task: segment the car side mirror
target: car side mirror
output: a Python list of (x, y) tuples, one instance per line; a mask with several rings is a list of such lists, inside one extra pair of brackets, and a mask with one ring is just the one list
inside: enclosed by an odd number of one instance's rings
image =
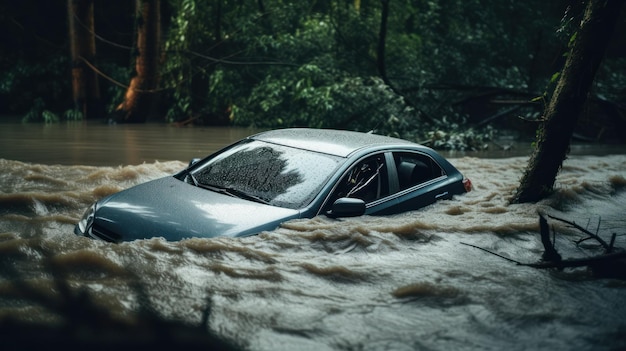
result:
[(188, 166), (186, 167), (190, 167), (195, 164), (201, 160), (200, 158), (194, 158), (190, 160)]
[(332, 218), (347, 217), (354, 217), (364, 215), (366, 207), (365, 203), (362, 199), (352, 198), (338, 198), (333, 204), (330, 211), (326, 215)]

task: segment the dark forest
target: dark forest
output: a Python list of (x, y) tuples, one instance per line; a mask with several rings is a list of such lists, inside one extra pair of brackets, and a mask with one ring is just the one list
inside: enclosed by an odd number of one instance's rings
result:
[[(67, 120), (98, 119), (114, 123), (158, 122), (185, 125), (227, 125), (269, 128), (300, 126), (362, 130), (414, 139), (444, 149), (479, 149), (484, 141), (504, 128), (533, 136), (558, 79), (584, 11), (585, 1), (526, 2), (481, 0), (409, 1), (227, 1), (205, 2), (189, 0), (167, 1), (27, 1), (0, 3), (1, 44), (0, 71), (0, 116), (20, 117), (25, 122), (57, 122)], [(626, 16), (621, 14), (592, 87), (575, 136), (586, 140), (623, 141), (624, 114), (626, 62)], [(72, 79), (88, 79), (80, 88), (73, 86)], [(131, 94), (139, 98), (128, 101)]]

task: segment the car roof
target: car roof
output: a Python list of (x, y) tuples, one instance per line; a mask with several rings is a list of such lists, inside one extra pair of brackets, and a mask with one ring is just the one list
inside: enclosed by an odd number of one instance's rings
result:
[(259, 133), (250, 137), (253, 139), (297, 148), (325, 153), (342, 157), (347, 157), (354, 152), (366, 147), (381, 146), (415, 146), (420, 147), (420, 145), (406, 140), (374, 134), (343, 130), (304, 128), (289, 128), (268, 131)]

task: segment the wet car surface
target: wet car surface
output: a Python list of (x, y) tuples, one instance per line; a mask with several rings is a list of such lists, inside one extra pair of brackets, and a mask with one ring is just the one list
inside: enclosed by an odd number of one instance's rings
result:
[(274, 229), (287, 220), (323, 215), (335, 218), (365, 215), (387, 215), (419, 209), (441, 199), (448, 199), (471, 190), (471, 182), (444, 158), (432, 149), (404, 140), (367, 133), (324, 129), (293, 128), (262, 132), (239, 141), (203, 159), (191, 162), (189, 167), (174, 175), (146, 182), (101, 199), (90, 207), (75, 227), (75, 234), (113, 242), (119, 242), (158, 237), (173, 241), (194, 237), (247, 236)]

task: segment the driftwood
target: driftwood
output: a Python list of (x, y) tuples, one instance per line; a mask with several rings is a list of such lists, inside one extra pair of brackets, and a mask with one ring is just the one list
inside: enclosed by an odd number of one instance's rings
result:
[(563, 259), (554, 246), (554, 232), (551, 238), (547, 219), (540, 212), (539, 219), (541, 240), (544, 247), (544, 252), (540, 261), (533, 263), (522, 263), (477, 246), (465, 243), (462, 244), (476, 248), (505, 259), (518, 265), (541, 269), (554, 269), (563, 270), (567, 268), (588, 267), (595, 277), (626, 279), (626, 250), (614, 246), (616, 234), (612, 234), (610, 242), (607, 242), (596, 233), (592, 233), (574, 222), (548, 215), (549, 218), (565, 223), (587, 235), (587, 236), (574, 242), (577, 245), (588, 240), (596, 240), (603, 249), (603, 252), (597, 255), (587, 257)]

